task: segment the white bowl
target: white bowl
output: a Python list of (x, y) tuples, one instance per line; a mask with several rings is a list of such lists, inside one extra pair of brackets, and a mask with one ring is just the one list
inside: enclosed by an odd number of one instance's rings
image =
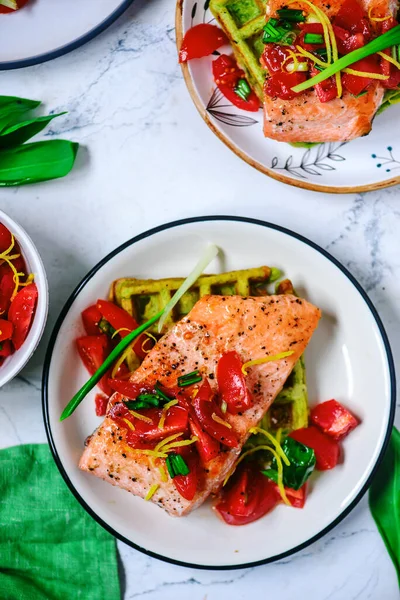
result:
[(22, 227), (2, 211), (0, 211), (0, 223), (4, 224), (14, 236), (21, 248), (22, 254), (27, 264), (28, 272), (34, 274), (34, 280), (38, 289), (38, 300), (33, 322), (27, 337), (22, 347), (6, 360), (0, 368), (0, 388), (16, 376), (28, 362), (38, 345), (43, 333), (47, 317), (49, 300), (47, 279), (43, 263), (37, 249), (29, 236)]
[[(44, 367), (42, 392), (45, 425), (50, 445), (58, 467), (72, 492), (85, 509), (104, 527), (122, 541), (150, 555), (179, 565), (210, 569), (232, 569), (253, 566), (285, 557), (317, 540), (347, 515), (366, 491), (381, 459), (390, 436), (395, 408), (395, 376), (390, 347), (380, 319), (366, 294), (349, 272), (324, 250), (297, 234), (275, 225), (246, 218), (213, 216), (194, 218), (167, 224), (141, 234), (116, 249), (89, 272), (70, 297), (61, 313), (50, 340)], [(322, 319), (305, 354), (310, 405), (335, 397), (360, 418), (361, 424), (343, 443), (344, 461), (331, 471), (321, 472), (310, 481), (309, 494), (305, 508), (301, 511), (281, 505), (257, 522), (241, 527), (230, 527), (215, 517), (208, 502), (186, 517), (173, 519), (158, 507), (78, 469), (78, 464), (85, 440), (101, 422), (94, 412), (94, 391), (67, 421), (59, 422), (60, 414), (68, 402), (89, 377), (76, 351), (75, 339), (84, 333), (80, 313), (98, 298), (106, 297), (111, 282), (119, 277), (158, 278), (188, 275), (208, 242), (216, 243), (223, 253), (209, 267), (208, 272), (222, 272), (268, 264), (278, 267), (292, 280), (299, 293), (322, 309)]]

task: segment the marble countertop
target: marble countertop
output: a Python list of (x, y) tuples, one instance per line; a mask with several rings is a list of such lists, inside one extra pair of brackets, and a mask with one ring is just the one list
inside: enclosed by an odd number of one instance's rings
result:
[[(353, 273), (368, 292), (384, 321), (396, 360), (400, 359), (400, 259), (399, 244), (400, 216), (398, 188), (362, 195), (336, 196), (299, 190), (269, 179), (242, 162), (218, 141), (199, 117), (187, 93), (177, 61), (174, 40), (174, 5), (163, 0), (137, 1), (119, 21), (93, 42), (69, 55), (37, 67), (1, 74), (2, 93), (43, 99), (46, 110), (69, 112), (51, 124), (48, 135), (64, 136), (82, 144), (75, 170), (66, 179), (22, 188), (0, 190), (0, 208), (21, 223), (32, 236), (44, 260), (50, 284), (50, 314), (44, 338), (27, 368), (0, 393), (0, 429), (2, 446), (46, 441), (42, 419), (40, 394), (42, 364), (49, 335), (65, 299), (88, 270), (109, 251), (137, 233), (161, 223), (179, 218), (209, 214), (243, 215), (267, 220), (294, 229), (327, 249)], [(397, 600), (398, 588), (394, 569), (373, 521), (365, 497), (349, 516), (325, 537), (294, 556), (266, 566), (230, 572), (198, 571), (170, 565), (150, 558), (119, 542), (118, 546), (123, 565), (123, 587), (125, 600), (237, 600), (278, 595), (283, 600), (299, 597), (309, 600)]]

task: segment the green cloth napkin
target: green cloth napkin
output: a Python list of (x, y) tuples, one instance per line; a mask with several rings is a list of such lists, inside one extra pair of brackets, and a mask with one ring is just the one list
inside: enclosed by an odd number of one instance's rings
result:
[(120, 592), (115, 539), (93, 520), (80, 505), (68, 489), (57, 469), (47, 445), (23, 445), (0, 450), (0, 600), (120, 600)]

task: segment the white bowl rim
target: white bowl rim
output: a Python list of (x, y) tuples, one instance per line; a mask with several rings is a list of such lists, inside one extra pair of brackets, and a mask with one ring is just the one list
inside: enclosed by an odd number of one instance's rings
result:
[(122, 0), (120, 6), (115, 9), (109, 16), (100, 23), (85, 34), (65, 45), (48, 52), (27, 58), (18, 60), (0, 62), (0, 70), (9, 70), (23, 68), (43, 63), (55, 59), (75, 50), (95, 38), (113, 24), (128, 8), (132, 4), (134, 0)]
[[(44, 361), (42, 384), (42, 406), (44, 423), (47, 437), (53, 457), (60, 472), (70, 490), (81, 505), (93, 519), (116, 538), (133, 548), (149, 556), (177, 566), (182, 566), (194, 569), (219, 571), (251, 568), (280, 560), (305, 548), (321, 538), (345, 518), (359, 502), (368, 489), (386, 452), (394, 422), (396, 403), (396, 378), (393, 357), (387, 334), (377, 311), (368, 295), (353, 275), (335, 258), (328, 252), (304, 236), (282, 226), (265, 221), (241, 216), (219, 215), (209, 215), (176, 220), (150, 229), (132, 238), (116, 248), (95, 265), (81, 281), (72, 293), (66, 302), (53, 329)], [(390, 380), (390, 409), (386, 434), (377, 460), (369, 476), (353, 501), (325, 528), (304, 542), (283, 553), (260, 560), (241, 564), (229, 565), (207, 565), (190, 563), (170, 558), (144, 548), (136, 544), (116, 531), (102, 519), (96, 513), (83, 499), (72, 483), (59, 457), (53, 437), (50, 423), (48, 389), (51, 360), (54, 347), (60, 328), (71, 306), (81, 291), (98, 271), (109, 261), (124, 250), (139, 241), (162, 231), (192, 223), (206, 221), (233, 221), (253, 224), (278, 231), (295, 238), (309, 246), (321, 254), (331, 262), (347, 277), (357, 290), (368, 307), (378, 327), (385, 350)]]
[(34, 353), (42, 337), (45, 327), (48, 315), (49, 301), (48, 282), (43, 262), (39, 253), (32, 239), (21, 225), (4, 212), (0, 210), (0, 223), (4, 224), (7, 228), (11, 230), (23, 253), (26, 253), (27, 247), (34, 256), (35, 264), (29, 263), (29, 267), (36, 272), (36, 279), (41, 285), (42, 288), (41, 299), (44, 295), (44, 304), (41, 304), (42, 308), (38, 310), (39, 306), (37, 306), (34, 318), (35, 324), (37, 328), (36, 335), (30, 338), (29, 334), (23, 345), (10, 359), (16, 363), (5, 379), (3, 380), (0, 366), (0, 389), (7, 383), (11, 381), (26, 365)]

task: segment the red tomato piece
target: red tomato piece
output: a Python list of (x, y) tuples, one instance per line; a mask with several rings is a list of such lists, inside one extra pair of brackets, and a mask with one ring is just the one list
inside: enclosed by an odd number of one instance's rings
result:
[(292, 46), (288, 47), (279, 45), (277, 44), (269, 43), (265, 45), (263, 53), (261, 59), (263, 66), (268, 70), (269, 74), (271, 74), (282, 71), (282, 63), (290, 56), (288, 51), (289, 49), (293, 52), (296, 52), (296, 49)]
[(102, 319), (102, 315), (96, 305), (92, 305), (86, 309), (81, 313), (83, 324), (87, 335), (97, 335), (101, 333), (99, 327), (99, 323)]
[(8, 313), (8, 320), (12, 323), (14, 328), (12, 338), (12, 342), (16, 350), (20, 348), (24, 342), (27, 336), (31, 326), (37, 302), (38, 294), (36, 283), (32, 283), (20, 290), (12, 301)]
[(321, 42), (323, 43), (315, 44), (305, 43), (304, 38), (306, 34), (317, 34), (324, 35), (323, 26), (319, 23), (305, 23), (300, 25), (302, 30), (298, 38), (299, 45), (308, 51), (312, 52), (318, 49), (325, 48), (325, 41)]
[[(109, 341), (106, 335), (102, 334), (101, 335), (91, 336), (85, 336), (77, 339), (76, 342), (79, 354), (90, 375), (93, 375), (106, 359), (110, 351), (110, 346)], [(108, 383), (108, 374), (105, 374), (99, 382), (98, 385), (103, 392), (108, 396), (112, 395), (112, 390)]]
[(313, 449), (316, 457), (316, 468), (319, 470), (326, 470), (334, 468), (338, 462), (340, 449), (337, 442), (320, 431), (314, 426), (295, 430), (290, 433), (290, 437)]
[(11, 298), (15, 287), (12, 271), (7, 264), (0, 265), (0, 315), (3, 315), (7, 313), (11, 302)]
[(201, 427), (196, 418), (192, 415), (189, 420), (189, 424), (192, 435), (197, 437), (198, 441), (195, 444), (199, 455), (203, 463), (206, 463), (218, 456), (220, 450), (220, 446), (219, 442), (209, 435), (207, 432), (203, 431)]
[(311, 412), (310, 420), (326, 434), (336, 440), (340, 440), (344, 437), (358, 425), (359, 421), (344, 407), (340, 403), (333, 399), (317, 405)]
[(293, 92), (292, 88), (297, 85), (303, 82), (308, 78), (305, 72), (297, 72), (289, 73), (281, 72), (274, 74), (268, 78), (265, 87), (265, 92), (271, 97), (275, 97), (283, 99), (291, 100), (300, 94)]
[(101, 417), (106, 415), (106, 411), (109, 399), (109, 397), (105, 396), (102, 394), (97, 394), (95, 397), (95, 408), (96, 416), (97, 416)]
[(12, 337), (13, 329), (13, 325), (11, 322), (4, 319), (0, 319), (0, 342), (11, 338)]
[(253, 112), (257, 112), (260, 107), (260, 102), (256, 94), (252, 90), (245, 101), (234, 91), (240, 79), (245, 79), (245, 73), (238, 66), (234, 57), (222, 54), (212, 64), (214, 80), (222, 94), (234, 105), (243, 110)]
[(236, 435), (233, 430), (220, 423), (216, 422), (212, 417), (214, 415), (224, 420), (224, 416), (214, 400), (212, 398), (212, 392), (208, 380), (205, 380), (199, 390), (198, 394), (193, 400), (193, 407), (197, 418), (201, 427), (212, 437), (224, 445), (235, 449), (238, 445), (238, 441)]
[(193, 500), (197, 490), (199, 473), (198, 472), (198, 458), (195, 452), (190, 446), (186, 447), (176, 448), (174, 451), (182, 456), (186, 463), (189, 469), (189, 472), (186, 476), (180, 475), (174, 477), (173, 482), (177, 490), (182, 497), (189, 501)]
[(179, 53), (179, 63), (183, 63), (196, 58), (201, 58), (211, 54), (223, 45), (229, 43), (228, 39), (223, 31), (215, 25), (203, 23), (192, 27), (185, 34)]
[(135, 418), (124, 403), (118, 403), (113, 406), (110, 411), (110, 415), (114, 420), (118, 420), (120, 426), (126, 429), (129, 426), (121, 419), (128, 419), (135, 427), (134, 431), (129, 429), (129, 441), (134, 447), (139, 442), (155, 442), (175, 433), (184, 432), (187, 430), (188, 422), (188, 412), (180, 406), (173, 406), (168, 409), (163, 428), (158, 427), (162, 414), (162, 408), (143, 409), (135, 411), (151, 420), (151, 423)]
[[(337, 87), (335, 77), (330, 77), (330, 78), (314, 86), (314, 88), (318, 98), (322, 103), (330, 101), (337, 97)], [(311, 75), (314, 76), (320, 72), (316, 69), (311, 69)]]
[(0, 223), (0, 253), (2, 253), (8, 249), (11, 245), (12, 241), (12, 237), (11, 233), (6, 227), (4, 224)]
[(306, 499), (307, 487), (307, 483), (305, 483), (300, 489), (296, 490), (286, 487), (285, 488), (286, 495), (291, 504), (292, 507), (299, 508), (303, 508), (305, 504)]
[[(13, 13), (17, 12), (16, 11), (16, 10), (9, 8), (5, 6), (1, 5), (0, 8), (0, 14)], [(17, 4), (18, 8), (19, 9), (20, 9), (30, 0), (18, 0)]]
[(357, 33), (353, 34), (339, 26), (333, 24), (333, 29), (334, 31), (338, 49), (339, 54), (343, 55), (355, 50), (364, 46), (366, 42), (363, 33)]
[(246, 386), (245, 377), (242, 372), (243, 363), (237, 352), (233, 351), (223, 354), (218, 362), (216, 374), (217, 375), (218, 389), (220, 397), (228, 405), (228, 411), (232, 414), (237, 414), (246, 410), (251, 407), (253, 403)]
[[(375, 80), (371, 78), (355, 76), (347, 73), (342, 73), (342, 79), (343, 87), (352, 94), (356, 96), (368, 88), (369, 85)], [(376, 56), (370, 56), (360, 60), (351, 65), (351, 69), (363, 72), (380, 73), (380, 68)]]
[[(97, 300), (97, 307), (103, 317), (119, 334), (122, 339), (132, 331), (138, 327), (137, 321), (127, 312), (113, 303), (105, 300)], [(141, 334), (136, 340), (133, 347), (134, 351), (139, 358), (143, 360), (154, 343), (145, 334)]]
[(371, 31), (368, 16), (367, 14), (357, 0), (345, 0), (336, 16), (333, 20), (334, 24), (353, 33), (362, 33), (367, 41), (371, 38)]
[(11, 340), (4, 340), (6, 341), (0, 343), (0, 356), (3, 360), (14, 353), (14, 349), (10, 341)]
[(237, 526), (247, 524), (257, 520), (269, 512), (279, 503), (281, 498), (277, 486), (270, 480), (261, 474), (257, 468), (250, 464), (244, 466), (240, 465), (229, 481), (227, 485), (222, 491), (220, 501), (215, 505), (215, 510), (219, 513), (226, 523)]

